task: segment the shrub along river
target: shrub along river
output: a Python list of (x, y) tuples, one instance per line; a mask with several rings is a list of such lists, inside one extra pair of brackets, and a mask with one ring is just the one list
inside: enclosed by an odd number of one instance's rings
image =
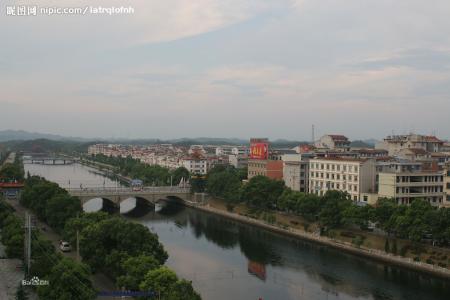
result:
[[(311, 243), (293, 239), (255, 227), (239, 223), (225, 218), (167, 202), (156, 212), (152, 209), (125, 216), (145, 225), (158, 235), (169, 255), (167, 263), (180, 276), (192, 281), (194, 286), (201, 294), (203, 299), (227, 300), (232, 299), (278, 300), (287, 299), (419, 299), (450, 299), (450, 282), (429, 276), (371, 261)], [(114, 187), (119, 184), (104, 177), (94, 169), (77, 164), (62, 166), (32, 165), (27, 163), (24, 170), (58, 183), (65, 188), (97, 186)], [(85, 204), (85, 210), (99, 209), (102, 201), (98, 199)]]

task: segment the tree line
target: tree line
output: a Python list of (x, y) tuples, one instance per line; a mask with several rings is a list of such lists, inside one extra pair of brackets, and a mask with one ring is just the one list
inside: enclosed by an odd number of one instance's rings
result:
[(340, 191), (329, 191), (322, 196), (294, 191), (286, 187), (282, 180), (273, 180), (264, 176), (254, 176), (247, 183), (242, 183), (243, 174), (238, 170), (231, 167), (216, 167), (209, 172), (204, 180), (205, 190), (213, 196), (223, 199), (231, 206), (240, 203), (245, 203), (251, 207), (264, 210), (271, 210), (287, 212), (301, 216), (309, 222), (318, 222), (324, 230), (348, 226), (357, 226), (366, 230), (371, 222), (392, 236), (418, 242), (427, 237), (431, 238), (440, 245), (450, 245), (450, 208), (435, 208), (428, 202), (417, 198), (409, 206), (399, 205), (392, 199), (379, 199), (375, 206), (366, 205), (362, 206), (355, 204), (347, 193)]
[[(83, 213), (79, 198), (70, 196), (67, 192), (56, 184), (36, 176), (28, 176), (25, 182), (25, 187), (20, 200), (21, 204), (33, 210), (39, 219), (47, 223), (73, 245), (76, 246), (76, 233), (79, 233), (80, 254), (83, 262), (88, 268), (88, 274), (92, 272), (101, 271), (109, 276), (115, 283), (118, 288), (137, 291), (151, 291), (155, 293), (162, 299), (200, 299), (199, 295), (194, 291), (191, 282), (178, 278), (174, 272), (163, 266), (168, 256), (156, 234), (151, 233), (148, 228), (143, 225), (129, 221), (119, 216), (114, 216), (103, 212), (95, 213)], [(48, 296), (43, 299), (56, 299)], [(48, 280), (55, 280), (50, 275)], [(66, 299), (79, 299), (70, 297)]]
[(172, 184), (177, 186), (183, 177), (185, 180), (189, 179), (190, 173), (185, 167), (180, 167), (174, 170), (171, 170), (167, 168), (156, 165), (151, 165), (145, 164), (136, 159), (132, 158), (131, 156), (123, 157), (114, 157), (101, 154), (92, 155), (89, 159), (102, 163), (114, 166), (116, 172), (126, 176), (143, 180), (145, 185), (166, 186)]

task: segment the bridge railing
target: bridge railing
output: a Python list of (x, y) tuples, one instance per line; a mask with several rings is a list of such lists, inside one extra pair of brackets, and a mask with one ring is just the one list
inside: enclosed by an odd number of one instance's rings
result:
[(121, 193), (141, 194), (150, 193), (189, 193), (191, 188), (185, 187), (177, 187), (163, 186), (161, 187), (146, 187), (139, 189), (128, 187), (120, 187), (116, 188), (106, 187), (97, 187), (75, 188), (71, 188), (67, 189), (68, 193), (79, 194), (98, 194), (113, 193), (117, 194)]

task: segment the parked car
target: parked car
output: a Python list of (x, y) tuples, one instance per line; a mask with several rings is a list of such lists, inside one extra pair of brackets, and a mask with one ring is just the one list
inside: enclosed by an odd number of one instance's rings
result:
[(71, 246), (69, 242), (64, 241), (60, 241), (60, 243), (59, 247), (62, 252), (70, 252), (71, 250)]

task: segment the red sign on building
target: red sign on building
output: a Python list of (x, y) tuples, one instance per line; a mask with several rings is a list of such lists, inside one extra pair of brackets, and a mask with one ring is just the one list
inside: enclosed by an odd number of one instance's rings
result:
[(250, 158), (253, 159), (267, 159), (269, 156), (269, 143), (265, 142), (251, 142), (250, 145)]

